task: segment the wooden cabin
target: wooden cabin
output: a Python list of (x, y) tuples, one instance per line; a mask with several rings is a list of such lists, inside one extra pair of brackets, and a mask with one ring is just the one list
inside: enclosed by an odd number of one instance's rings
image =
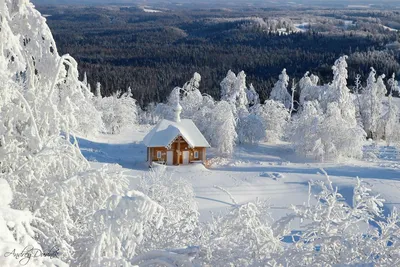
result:
[(152, 162), (157, 162), (168, 165), (185, 165), (194, 162), (205, 162), (206, 158), (206, 148), (210, 147), (207, 141), (191, 120), (183, 120), (179, 122), (176, 122), (168, 120), (162, 120), (144, 139), (144, 143), (147, 147), (147, 161), (151, 167)]
[(195, 162), (201, 162), (204, 164), (206, 160), (206, 148), (210, 148), (210, 145), (191, 119), (180, 119), (180, 113), (182, 109), (178, 102), (177, 107), (175, 107), (175, 120), (162, 120), (147, 134), (143, 141), (147, 148), (147, 161), (150, 167), (153, 162), (169, 165), (186, 165)]

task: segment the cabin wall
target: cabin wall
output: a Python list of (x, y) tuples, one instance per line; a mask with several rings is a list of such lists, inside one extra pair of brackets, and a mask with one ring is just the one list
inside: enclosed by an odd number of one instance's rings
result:
[[(189, 151), (189, 162), (198, 161), (205, 162), (206, 156), (206, 148), (202, 147), (190, 148), (186, 141), (181, 137), (180, 137), (171, 144), (170, 150), (164, 147), (159, 147), (149, 148), (149, 150), (151, 161), (158, 162), (158, 161), (167, 162), (167, 151), (173, 151), (173, 165), (179, 165), (183, 163), (183, 151)], [(157, 154), (159, 150), (161, 153), (161, 158), (157, 158)], [(199, 157), (195, 158), (195, 154), (196, 150), (198, 152), (198, 156)]]
[[(167, 161), (167, 152), (168, 150), (164, 147), (153, 147), (155, 148), (151, 148), (151, 155), (152, 161), (156, 162), (159, 161)], [(157, 156), (157, 152), (160, 151), (161, 151), (161, 158), (158, 158)]]

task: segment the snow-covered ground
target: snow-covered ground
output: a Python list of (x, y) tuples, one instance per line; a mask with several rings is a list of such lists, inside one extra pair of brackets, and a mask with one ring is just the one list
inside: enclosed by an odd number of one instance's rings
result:
[[(400, 206), (400, 162), (396, 148), (381, 146), (377, 149), (372, 145), (366, 144), (365, 149), (374, 152), (378, 157), (374, 159), (360, 161), (354, 160), (337, 163), (321, 163), (299, 157), (294, 153), (289, 144), (283, 143), (277, 145), (265, 144), (250, 146), (240, 146), (236, 148), (234, 157), (230, 159), (214, 158), (212, 148), (209, 152), (209, 159), (214, 163), (208, 170), (202, 165), (179, 166), (167, 167), (168, 171), (173, 173), (175, 177), (186, 179), (192, 183), (196, 194), (202, 221), (207, 221), (210, 217), (211, 212), (222, 212), (234, 202), (224, 190), (228, 191), (237, 203), (242, 203), (258, 199), (267, 199), (270, 204), (273, 217), (278, 218), (290, 212), (289, 206), (307, 202), (308, 196), (308, 181), (325, 179), (320, 169), (323, 168), (327, 172), (346, 200), (351, 201), (353, 192), (352, 191), (357, 176), (364, 180), (372, 189), (374, 193), (379, 194), (387, 201), (386, 205), (387, 211), (394, 206)], [(101, 163), (117, 163), (124, 167), (128, 173), (137, 178), (149, 171), (145, 162), (146, 154), (146, 148), (142, 143), (143, 138), (151, 128), (142, 126), (136, 129), (128, 129), (118, 135), (101, 135), (91, 140), (79, 139), (81, 149), (83, 153), (95, 166)], [(133, 179), (130, 186), (134, 188), (138, 179)]]

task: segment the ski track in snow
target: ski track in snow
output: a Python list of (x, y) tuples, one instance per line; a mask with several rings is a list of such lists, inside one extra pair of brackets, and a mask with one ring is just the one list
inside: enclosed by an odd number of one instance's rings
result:
[[(377, 153), (377, 158), (372, 161), (350, 160), (339, 163), (319, 163), (296, 155), (287, 142), (275, 145), (267, 144), (236, 147), (234, 158), (217, 161), (222, 165), (215, 165), (207, 170), (203, 165), (195, 164), (188, 166), (175, 166), (167, 167), (167, 171), (172, 172), (176, 177), (187, 179), (193, 186), (199, 206), (200, 216), (201, 221), (206, 221), (210, 219), (212, 213), (224, 212), (234, 204), (228, 194), (216, 188), (218, 186), (228, 191), (238, 204), (258, 199), (267, 200), (270, 204), (272, 217), (277, 219), (291, 212), (289, 206), (306, 203), (308, 198), (308, 181), (313, 180), (326, 180), (320, 169), (321, 167), (325, 170), (348, 204), (351, 204), (354, 186), (356, 177), (360, 177), (375, 193), (386, 199), (385, 212), (388, 213), (395, 206), (400, 208), (400, 161), (397, 156), (397, 150), (393, 147), (380, 146)], [(137, 130), (128, 129), (118, 135), (100, 135), (90, 140), (79, 138), (80, 147), (84, 156), (95, 166), (106, 163), (116, 163), (125, 168), (128, 173), (135, 177), (131, 182), (131, 187), (135, 188), (137, 178), (149, 171), (146, 162), (146, 148), (141, 141), (151, 127), (140, 126)], [(213, 149), (209, 149), (208, 158), (214, 157)], [(372, 146), (367, 145), (364, 149), (371, 150)]]

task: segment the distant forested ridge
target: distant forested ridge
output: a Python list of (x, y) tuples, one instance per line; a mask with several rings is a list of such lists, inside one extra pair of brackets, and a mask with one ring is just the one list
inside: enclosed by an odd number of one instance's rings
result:
[[(398, 50), (388, 50), (384, 47), (399, 40), (399, 33), (392, 29), (384, 29), (385, 25), (396, 25), (400, 23), (396, 11), (380, 11), (375, 14), (377, 20), (371, 21), (364, 11), (323, 11), (315, 10), (307, 11), (255, 9), (231, 10), (216, 9), (212, 10), (193, 9), (161, 10), (150, 13), (136, 7), (67, 7), (41, 6), (40, 11), (47, 16), (48, 22), (61, 53), (68, 53), (75, 57), (79, 63), (79, 71), (82, 76), (86, 71), (89, 83), (93, 90), (97, 82), (101, 82), (103, 95), (110, 95), (114, 92), (131, 87), (133, 96), (143, 108), (150, 102), (163, 102), (175, 86), (181, 86), (197, 71), (202, 77), (200, 91), (219, 99), (220, 83), (230, 69), (236, 73), (242, 70), (246, 71), (248, 84), (252, 83), (263, 102), (267, 98), (282, 69), (286, 68), (290, 77), (298, 80), (308, 71), (318, 75), (323, 83), (332, 80), (331, 63), (341, 55), (345, 54), (349, 55), (349, 76), (351, 85), (356, 73), (366, 77), (372, 67), (388, 75), (395, 73), (400, 74), (400, 54)], [(295, 24), (308, 21), (303, 30), (291, 31)], [(283, 34), (278, 27), (286, 27), (290, 34)], [(273, 26), (269, 21), (278, 21)]]

